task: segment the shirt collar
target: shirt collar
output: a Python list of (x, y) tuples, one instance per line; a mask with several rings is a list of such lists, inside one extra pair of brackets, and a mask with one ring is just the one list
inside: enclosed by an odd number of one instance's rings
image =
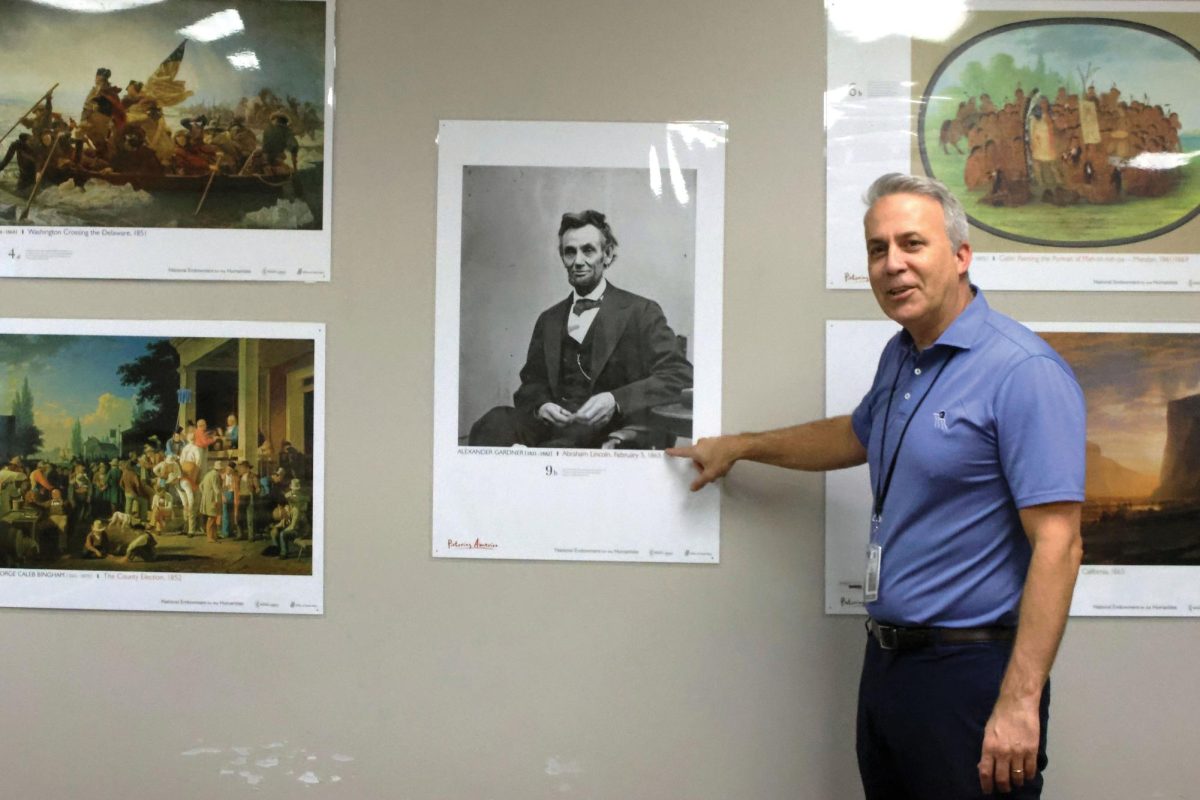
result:
[(600, 282), (591, 292), (586, 295), (581, 296), (574, 290), (572, 294), (572, 304), (576, 301), (580, 299), (600, 300), (608, 286), (606, 277), (602, 277)]
[[(943, 345), (959, 349), (970, 349), (978, 337), (981, 328), (990, 311), (982, 290), (974, 284), (969, 284), (973, 297), (966, 307), (931, 346), (935, 347)], [(901, 331), (901, 340), (910, 348), (914, 346), (912, 338), (906, 330)]]

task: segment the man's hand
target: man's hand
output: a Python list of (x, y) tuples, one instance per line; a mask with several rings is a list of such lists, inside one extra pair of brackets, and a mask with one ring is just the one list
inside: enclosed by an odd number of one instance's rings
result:
[(739, 457), (741, 450), (736, 436), (720, 436), (711, 438), (701, 438), (691, 446), (670, 448), (665, 451), (667, 455), (684, 458), (690, 458), (699, 474), (689, 487), (693, 492), (727, 474)]
[(822, 471), (845, 468), (866, 463), (866, 451), (854, 432), (851, 417), (847, 415), (759, 433), (744, 433), (699, 439), (692, 447), (670, 448), (665, 451), (668, 455), (692, 459), (699, 475), (691, 485), (691, 490), (696, 491), (727, 473), (737, 460), (746, 460), (805, 471)]
[(994, 709), (987, 723), (978, 770), (981, 788), (985, 794), (1021, 786), (1036, 774), (1040, 732), (1039, 709), (1041, 698), (1067, 620), (1075, 579), (1082, 559), (1081, 522), (1081, 504), (1077, 502), (1059, 502), (1021, 508), (1019, 512), (1022, 524), (1033, 550), (1020, 606), (1017, 635)]
[(1014, 700), (1001, 695), (986, 725), (981, 758), (978, 767), (981, 788), (984, 794), (991, 794), (995, 791), (1006, 793), (1032, 779), (1036, 775), (1040, 733), (1039, 710), (1040, 696)]
[(608, 392), (602, 392), (589, 398), (574, 414), (574, 421), (598, 428), (607, 424), (615, 414), (617, 406), (614, 396)]
[(547, 402), (540, 407), (537, 413), (538, 418), (543, 420), (558, 428), (564, 427), (574, 421), (574, 416), (559, 405), (552, 402)]

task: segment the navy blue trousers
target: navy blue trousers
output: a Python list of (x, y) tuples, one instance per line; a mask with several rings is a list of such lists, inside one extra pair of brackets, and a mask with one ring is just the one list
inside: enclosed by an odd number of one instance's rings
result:
[[(979, 782), (977, 766), (980, 759), (985, 726), (993, 708), (1011, 650), (1012, 642), (986, 642), (936, 645), (903, 651), (885, 651), (869, 635), (860, 684), (857, 726), (857, 754), (866, 800), (955, 800), (984, 797)], [(1046, 743), (1050, 690), (1048, 682), (1042, 694), (1040, 710), (1040, 737), (1037, 775), (1010, 793), (996, 796), (1007, 798), (1040, 798), (1046, 759)]]

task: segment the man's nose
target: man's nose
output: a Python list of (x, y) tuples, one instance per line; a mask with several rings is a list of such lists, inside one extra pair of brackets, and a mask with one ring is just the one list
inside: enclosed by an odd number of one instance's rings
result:
[(904, 270), (906, 266), (903, 258), (904, 254), (901, 247), (894, 245), (889, 245), (884, 265), (886, 272), (893, 273)]

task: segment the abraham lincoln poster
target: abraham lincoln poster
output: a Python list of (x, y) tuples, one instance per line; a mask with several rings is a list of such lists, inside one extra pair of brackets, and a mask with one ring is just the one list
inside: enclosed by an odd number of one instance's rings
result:
[(450, 558), (640, 561), (714, 564), (719, 561), (719, 493), (688, 495), (690, 463), (664, 456), (664, 448), (712, 433), (720, 425), (721, 311), (725, 125), (717, 123), (544, 123), (444, 121), (440, 125), (434, 408), (433, 555)]
[(155, 278), (287, 280), (327, 280), (329, 275), (329, 211), (332, 93), (332, 4), (315, 0), (241, 0), (234, 4), (197, 0), (103, 4), (105, 10), (82, 13), (63, 4), (0, 0), (0, 275), (30, 277)]

